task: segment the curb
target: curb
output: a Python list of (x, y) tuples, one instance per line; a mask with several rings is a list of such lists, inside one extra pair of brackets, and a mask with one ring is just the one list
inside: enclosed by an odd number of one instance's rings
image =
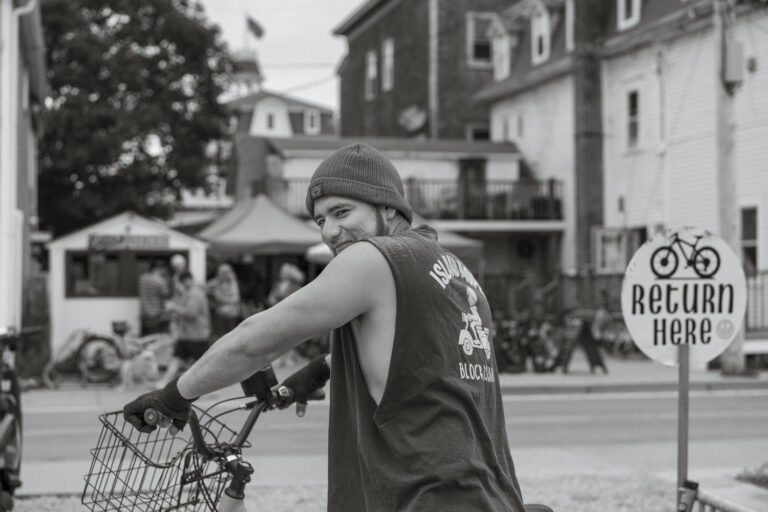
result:
[[(501, 391), (503, 395), (563, 394), (574, 393), (612, 393), (663, 392), (678, 391), (678, 385), (675, 381), (664, 383), (616, 383), (594, 384), (576, 384), (528, 385), (516, 386), (512, 384), (501, 384)], [(743, 382), (731, 382), (714, 381), (710, 382), (694, 382), (689, 384), (689, 391), (724, 391), (747, 390), (768, 390), (768, 382), (763, 381)]]

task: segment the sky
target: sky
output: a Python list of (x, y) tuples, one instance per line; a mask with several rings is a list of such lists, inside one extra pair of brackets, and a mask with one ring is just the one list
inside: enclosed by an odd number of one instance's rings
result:
[[(265, 89), (289, 95), (338, 110), (338, 81), (336, 77), (336, 69), (347, 50), (345, 38), (333, 35), (331, 31), (367, 0), (200, 0), (205, 9), (208, 19), (220, 26), (224, 40), (232, 51), (246, 48), (257, 52), (265, 78), (263, 85)], [(259, 40), (246, 32), (246, 15), (253, 17), (264, 28), (264, 36)]]

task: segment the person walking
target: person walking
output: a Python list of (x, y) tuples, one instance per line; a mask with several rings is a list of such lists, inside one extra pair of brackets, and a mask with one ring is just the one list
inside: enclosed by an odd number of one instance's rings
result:
[(157, 387), (163, 387), (176, 376), (183, 364), (191, 364), (198, 360), (205, 352), (209, 346), (211, 332), (209, 304), (204, 289), (195, 283), (190, 271), (184, 271), (179, 275), (180, 295), (176, 301), (171, 301), (168, 306), (177, 319), (178, 336), (174, 350), (173, 356), (167, 367), (163, 376), (157, 383)]
[(525, 510), (507, 439), (502, 399), (489, 330), (492, 321), (488, 302), (477, 280), (462, 262), (437, 244), (435, 231), (425, 226), (411, 228), (412, 212), (404, 197), (403, 185), (397, 170), (380, 152), (365, 144), (353, 144), (337, 151), (321, 163), (311, 178), (305, 205), (335, 256), (315, 279), (274, 306), (247, 319), (216, 342), (206, 354), (182, 376), (162, 389), (138, 397), (123, 408), (125, 419), (144, 432), (156, 428), (144, 422), (143, 411), (153, 407), (171, 418), (178, 428), (186, 423), (192, 401), (202, 395), (243, 380), (303, 340), (333, 330), (331, 353), (317, 357), (281, 383), (294, 391), (298, 414), (302, 415), (308, 397), (331, 379), (328, 470), (328, 511), (521, 511)]
[(148, 271), (140, 275), (138, 283), (140, 318), (140, 335), (144, 336), (160, 332), (167, 332), (169, 328), (169, 318), (165, 306), (166, 301), (170, 295), (167, 270), (160, 260), (153, 260)]
[(233, 329), (240, 322), (241, 300), (240, 290), (236, 274), (231, 265), (224, 263), (218, 267), (216, 276), (207, 282), (207, 287), (212, 313), (212, 335), (217, 338)]

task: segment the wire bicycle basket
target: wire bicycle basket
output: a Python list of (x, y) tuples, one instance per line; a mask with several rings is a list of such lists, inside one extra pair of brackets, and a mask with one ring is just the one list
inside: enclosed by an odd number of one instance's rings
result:
[[(85, 478), (85, 485), (81, 500), (88, 510), (95, 512), (122, 511), (151, 512), (160, 511), (215, 512), (217, 503), (230, 477), (215, 461), (204, 460), (194, 449), (189, 427), (173, 436), (168, 428), (159, 428), (150, 433), (141, 433), (124, 419), (121, 410), (99, 416), (102, 428), (96, 447), (91, 450), (92, 460), (90, 469)], [(195, 407), (202, 428), (206, 444), (231, 443), (238, 435), (224, 424)]]

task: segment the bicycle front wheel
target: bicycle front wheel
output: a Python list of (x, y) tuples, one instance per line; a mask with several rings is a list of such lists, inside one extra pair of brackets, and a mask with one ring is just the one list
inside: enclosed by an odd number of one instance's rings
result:
[(668, 278), (674, 274), (677, 269), (678, 263), (678, 257), (673, 247), (669, 246), (663, 246), (655, 250), (651, 258), (651, 268), (655, 275), (660, 278)]
[(719, 254), (712, 247), (703, 247), (698, 249), (694, 255), (694, 270), (701, 278), (708, 278), (713, 276), (719, 270), (720, 262)]

